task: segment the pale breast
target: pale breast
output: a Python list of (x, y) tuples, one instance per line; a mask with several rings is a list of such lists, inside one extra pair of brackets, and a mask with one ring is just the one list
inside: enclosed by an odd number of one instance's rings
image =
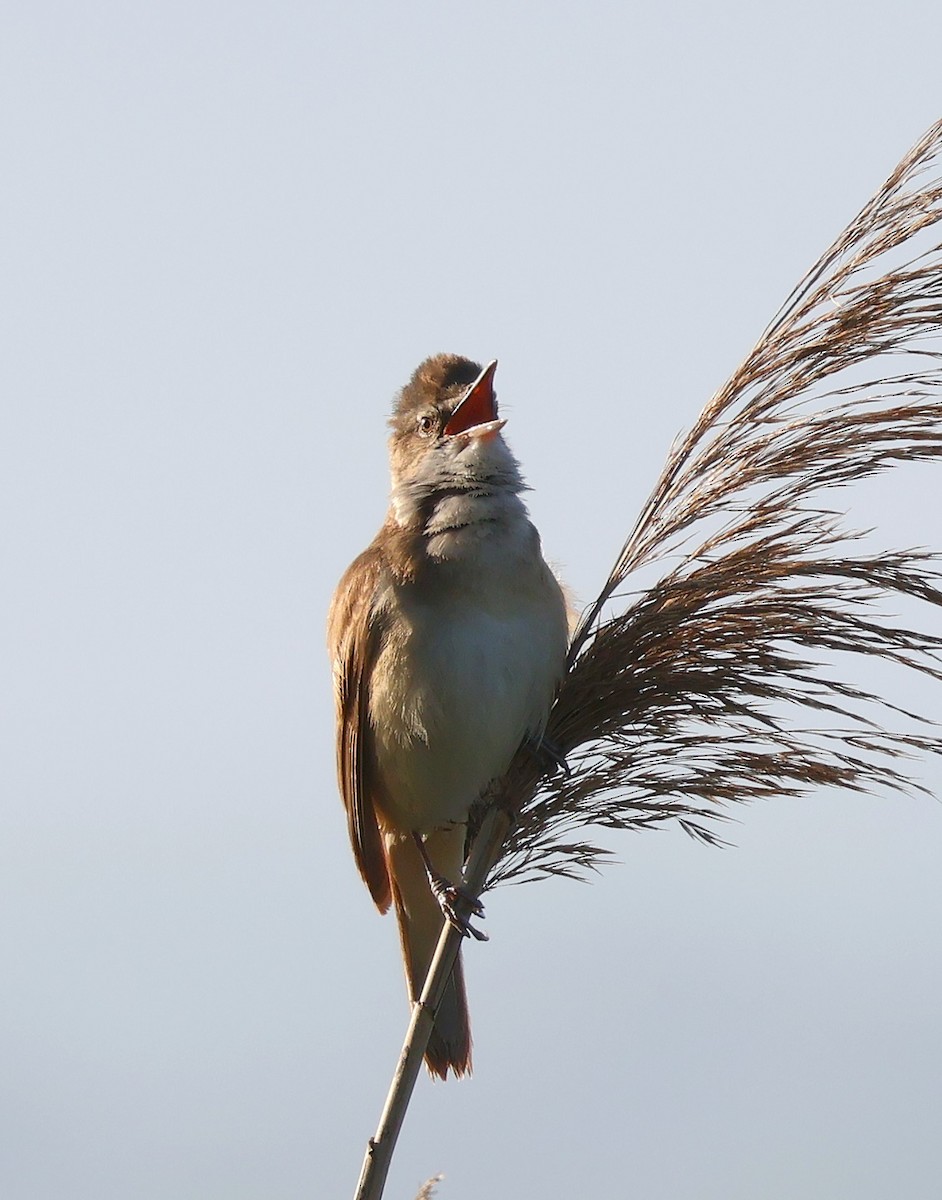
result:
[(384, 601), (387, 634), (373, 677), (370, 708), (380, 774), (384, 784), (386, 815), (397, 827), (423, 831), (447, 822), (464, 820), (469, 807), (488, 783), (504, 771), (523, 738), (542, 730), (564, 665), (567, 639), (565, 608), (559, 585), (543, 561), (529, 522), (526, 553), (517, 542), (502, 546), (496, 541), (461, 564), (448, 564), (424, 585), (391, 589)]

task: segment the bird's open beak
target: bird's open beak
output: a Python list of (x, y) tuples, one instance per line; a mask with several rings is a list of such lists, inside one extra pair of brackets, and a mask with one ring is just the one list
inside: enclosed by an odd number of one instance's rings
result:
[(484, 437), (495, 435), (503, 426), (505, 422), (498, 419), (497, 404), (493, 386), (493, 380), (498, 361), (494, 360), (486, 366), (460, 402), (447, 423), (444, 430), (445, 437), (460, 434)]

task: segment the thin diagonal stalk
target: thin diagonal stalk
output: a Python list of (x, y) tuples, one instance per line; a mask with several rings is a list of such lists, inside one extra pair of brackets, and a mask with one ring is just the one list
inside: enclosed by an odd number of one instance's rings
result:
[[(931, 128), (789, 296), (746, 359), (675, 447), (606, 580), (576, 631), (546, 736), (568, 756), (571, 772), (543, 780), (533, 755), (523, 748), (471, 817), (477, 828), (466, 881), (476, 897), (485, 886), (557, 875), (579, 877), (599, 868), (608, 852), (582, 836), (586, 828), (642, 830), (674, 820), (694, 838), (716, 845), (728, 806), (830, 786), (855, 792), (915, 789), (909, 759), (942, 750), (942, 735), (928, 717), (848, 679), (841, 669), (851, 658), (882, 661), (942, 683), (942, 636), (913, 625), (884, 615), (891, 608), (942, 610), (942, 559), (922, 549), (868, 551), (823, 498), (832, 491), (899, 465), (942, 458), (942, 120)], [(412, 1019), (378, 1132), (368, 1148), (356, 1200), (379, 1200), (440, 996), (458, 948), (458, 935), (446, 928)], [(625, 596), (631, 574), (656, 564), (662, 569), (653, 586)]]
[[(462, 936), (449, 922), (443, 922), (443, 929), (419, 999), (413, 1003), (409, 1026), (375, 1136), (369, 1140), (354, 1200), (380, 1200), (396, 1144), (421, 1066), (435, 1016), (462, 942)], [(506, 810), (496, 806), (490, 809), (472, 848), (465, 874), (464, 891), (475, 898), (479, 896), (489, 873), (497, 859), (512, 821)]]

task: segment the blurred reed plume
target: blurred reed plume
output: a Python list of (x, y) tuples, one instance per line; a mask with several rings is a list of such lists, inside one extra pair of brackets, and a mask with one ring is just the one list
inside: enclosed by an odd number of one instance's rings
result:
[[(524, 749), (493, 792), (517, 817), (488, 883), (584, 873), (598, 866), (606, 852), (585, 838), (590, 828), (640, 829), (675, 819), (689, 834), (713, 844), (727, 805), (828, 786), (862, 790), (911, 787), (907, 758), (942, 748), (934, 722), (842, 677), (849, 656), (884, 660), (942, 681), (942, 638), (887, 615), (887, 602), (942, 606), (941, 560), (923, 549), (867, 551), (824, 494), (902, 463), (942, 457), (942, 123), (933, 126), (792, 293), (748, 357), (676, 445), (596, 601), (587, 610), (573, 638), (568, 668), (546, 734), (567, 756), (572, 774), (540, 779), (541, 765)], [(660, 577), (639, 595), (624, 591), (630, 577), (657, 564)]]

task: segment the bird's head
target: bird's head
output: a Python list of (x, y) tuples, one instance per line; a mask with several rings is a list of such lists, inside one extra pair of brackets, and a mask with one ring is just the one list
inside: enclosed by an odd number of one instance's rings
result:
[(506, 422), (499, 417), (493, 382), (497, 364), (495, 360), (485, 367), (460, 356), (442, 354), (422, 362), (399, 395), (391, 418), (390, 455), (394, 508), (404, 524), (427, 501), (442, 493), (469, 492), (493, 494), (502, 491), (518, 493), (523, 487), (519, 468), (500, 432)]

